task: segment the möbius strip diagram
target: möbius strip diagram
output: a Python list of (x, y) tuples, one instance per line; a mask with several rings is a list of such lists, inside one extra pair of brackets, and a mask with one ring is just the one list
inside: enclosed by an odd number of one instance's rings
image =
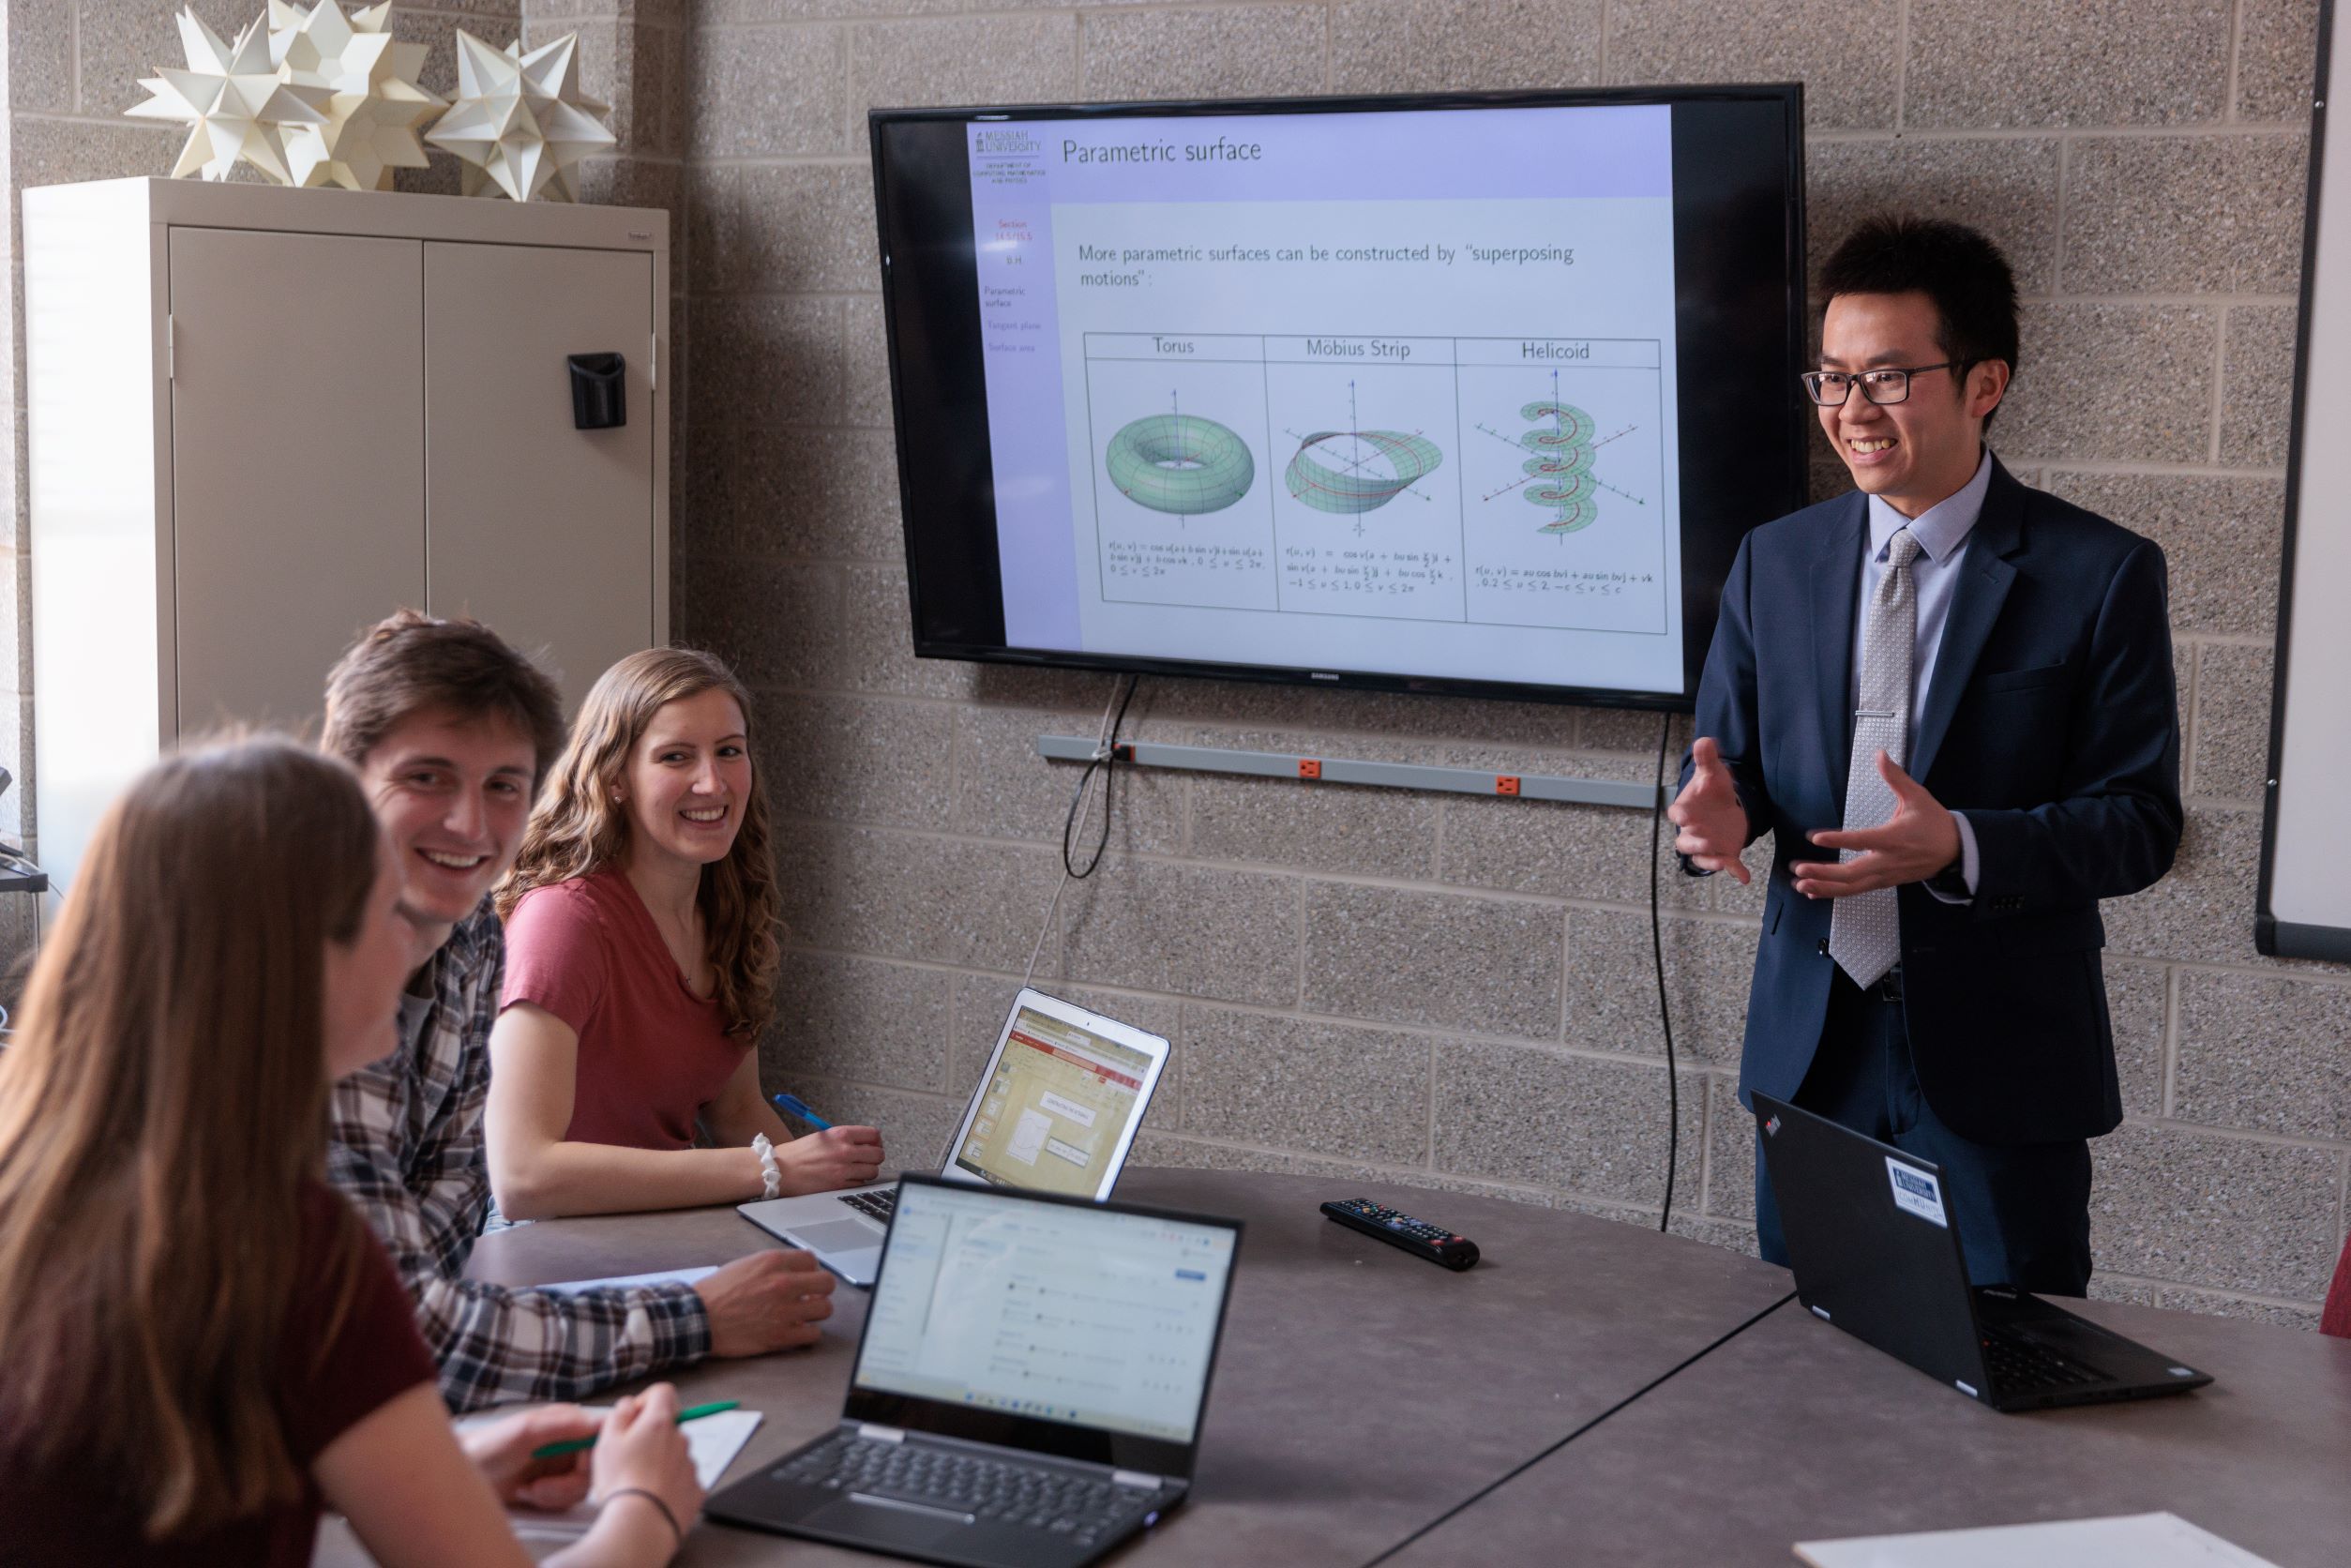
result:
[(1309, 507), (1334, 514), (1360, 514), (1382, 507), (1442, 463), (1442, 454), (1436, 445), (1420, 434), (1388, 430), (1320, 430), (1304, 435), (1284, 475), (1290, 495)]
[(1299, 445), (1286, 471), (1285, 481), (1290, 496), (1315, 510), (1340, 515), (1360, 515), (1379, 508), (1409, 490), (1414, 482), (1439, 468), (1443, 460), (1440, 449), (1421, 432), (1362, 429), (1357, 409), (1357, 382), (1349, 379), (1347, 430), (1320, 430), (1308, 433), (1287, 431)]

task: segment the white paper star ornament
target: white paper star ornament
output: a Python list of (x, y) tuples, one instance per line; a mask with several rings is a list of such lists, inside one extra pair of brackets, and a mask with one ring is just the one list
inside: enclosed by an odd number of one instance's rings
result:
[(355, 190), (390, 188), (396, 168), (424, 168), (428, 162), (417, 128), (446, 101), (417, 84), (428, 47), (394, 39), (389, 28), (390, 1), (345, 16), (335, 0), (322, 0), (311, 9), (285, 0), (269, 0), (270, 53), (282, 81), (328, 92), (325, 124), (297, 128), (287, 134), (286, 147), (296, 185), (335, 185)]
[(460, 29), (455, 34), (459, 51), (460, 92), (454, 103), (425, 139), (464, 160), (463, 190), (472, 196), (492, 187), (511, 200), (578, 200), (571, 169), (587, 154), (615, 144), (616, 137), (598, 120), (610, 106), (586, 97), (578, 84), (578, 34), (569, 35), (523, 54), (519, 41), (501, 52)]
[(245, 26), (233, 46), (226, 44), (190, 9), (176, 18), (188, 66), (184, 70), (160, 67), (158, 75), (140, 82), (154, 96), (125, 113), (130, 115), (188, 123), (190, 135), (172, 173), (180, 178), (199, 170), (207, 180), (225, 180), (240, 160), (249, 161), (279, 183), (295, 184), (284, 145), (287, 129), (325, 123), (326, 90), (281, 83), (269, 55), (268, 37), (261, 18)]

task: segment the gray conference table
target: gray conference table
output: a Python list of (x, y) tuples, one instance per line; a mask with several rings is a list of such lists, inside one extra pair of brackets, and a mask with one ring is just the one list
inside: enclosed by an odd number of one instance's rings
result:
[(1586, 1561), (1630, 1564), (1789, 1565), (1795, 1541), (2169, 1511), (2286, 1568), (2336, 1568), (2351, 1560), (2351, 1342), (2257, 1323), (2115, 1304), (2084, 1304), (2082, 1314), (2215, 1375), (2214, 1384), (2192, 1395), (2134, 1404), (2006, 1415), (1990, 1410), (1818, 1320), (1791, 1303), (1387, 1560), (1389, 1567)]
[[(1765, 1312), (1789, 1290), (1786, 1272), (1720, 1249), (1590, 1216), (1467, 1196), (1270, 1174), (1136, 1168), (1120, 1184), (1121, 1199), (1239, 1217), (1247, 1225), (1207, 1415), (1193, 1500), (1115, 1560), (1148, 1565), (1267, 1563), (1356, 1568)], [(470, 1268), (475, 1276), (520, 1285), (715, 1263), (772, 1242), (728, 1209), (539, 1223), (484, 1238)], [(842, 1288), (823, 1343), (812, 1350), (747, 1361), (704, 1363), (675, 1377), (686, 1399), (736, 1398), (766, 1418), (728, 1475), (736, 1477), (826, 1430), (838, 1416), (864, 1304), (862, 1292)], [(1455, 1227), (1480, 1243), (1484, 1259), (1468, 1274), (1452, 1274), (1323, 1219), (1319, 1202), (1357, 1193)], [(832, 1563), (869, 1568), (876, 1558), (701, 1522), (690, 1534), (681, 1564)], [(320, 1563), (361, 1561), (348, 1534), (334, 1525), (323, 1535)]]

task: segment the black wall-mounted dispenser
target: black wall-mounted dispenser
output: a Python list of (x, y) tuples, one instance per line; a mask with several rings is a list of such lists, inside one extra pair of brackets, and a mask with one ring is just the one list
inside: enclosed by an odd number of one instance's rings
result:
[(626, 421), (625, 392), (625, 356), (618, 353), (567, 354), (575, 428), (581, 430), (598, 430), (623, 427)]

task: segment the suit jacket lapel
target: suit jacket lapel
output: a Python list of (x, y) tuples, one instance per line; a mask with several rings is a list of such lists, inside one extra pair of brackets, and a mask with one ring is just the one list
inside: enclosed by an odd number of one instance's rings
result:
[(1926, 779), (2016, 573), (2006, 558), (2021, 548), (2021, 531), (2026, 491), (1996, 459), (1982, 510), (1964, 547), (1959, 577), (1935, 660), (1931, 685), (1917, 724), (1907, 773), (1920, 781)]
[(1811, 600), (1809, 618), (1814, 636), (1814, 684), (1827, 776), (1831, 781), (1831, 802), (1842, 802), (1849, 757), (1852, 727), (1851, 666), (1862, 550), (1866, 543), (1867, 499), (1857, 490), (1817, 552), (1808, 578)]

